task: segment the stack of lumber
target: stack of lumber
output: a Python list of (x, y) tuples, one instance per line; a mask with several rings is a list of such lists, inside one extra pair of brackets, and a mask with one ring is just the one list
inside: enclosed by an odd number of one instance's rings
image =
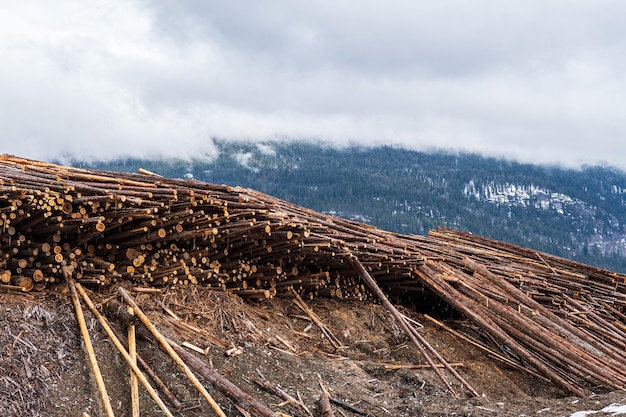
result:
[(314, 212), (249, 189), (209, 184), (192, 180), (167, 179), (153, 175), (92, 171), (38, 162), (4, 155), (0, 159), (0, 240), (2, 282), (29, 288), (41, 288), (62, 278), (61, 265), (65, 262), (80, 282), (107, 284), (124, 279), (151, 285), (176, 285), (197, 284), (236, 291), (241, 295), (265, 297), (294, 290), (309, 295), (360, 298), (369, 296), (354, 269), (346, 259), (347, 255), (358, 256), (374, 277), (392, 275), (400, 279), (413, 277), (412, 268), (423, 262), (417, 243), (410, 238), (390, 233), (365, 225)]
[(587, 388), (599, 385), (617, 389), (626, 389), (626, 276), (577, 263), (513, 245), (447, 229), (432, 231), (428, 237), (395, 234), (364, 224), (318, 213), (249, 189), (209, 184), (193, 180), (169, 179), (147, 172), (135, 174), (80, 169), (0, 155), (0, 286), (13, 289), (42, 290), (61, 280), (68, 271), (80, 284), (103, 286), (124, 280), (152, 286), (197, 284), (235, 292), (246, 297), (267, 298), (277, 294), (362, 299), (373, 297), (364, 276), (369, 276), (389, 295), (429, 297), (457, 310), (474, 323), (502, 360), (553, 383), (569, 393), (583, 396)]

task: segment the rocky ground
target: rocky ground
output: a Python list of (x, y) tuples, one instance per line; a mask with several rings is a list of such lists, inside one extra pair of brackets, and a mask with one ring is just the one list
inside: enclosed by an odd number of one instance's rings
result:
[[(534, 416), (582, 416), (593, 410), (593, 416), (614, 415), (621, 410), (604, 408), (613, 404), (626, 404), (626, 392), (606, 392), (599, 387), (590, 387), (588, 398), (567, 397), (547, 383), (501, 365), (480, 350), (432, 324), (420, 314), (401, 308), (402, 312), (424, 325), (419, 331), (445, 359), (458, 365), (457, 370), (482, 395), (474, 399), (456, 380), (450, 379), (461, 398), (454, 398), (430, 369), (386, 369), (385, 365), (425, 364), (419, 352), (396, 326), (390, 315), (382, 306), (373, 303), (318, 299), (306, 302), (344, 346), (336, 350), (308, 316), (289, 299), (245, 301), (237, 296), (196, 287), (185, 287), (153, 293), (131, 293), (145, 312), (162, 332), (180, 343), (186, 342), (205, 350), (206, 354), (195, 354), (241, 388), (272, 408), (287, 415), (297, 416), (298, 412), (278, 398), (260, 389), (254, 381), (264, 378), (305, 403), (315, 416), (321, 416), (318, 404), (321, 379), (333, 397), (352, 405), (371, 416)], [(4, 416), (104, 416), (66, 286), (59, 286), (40, 293), (0, 293), (0, 414)], [(85, 312), (88, 326), (116, 416), (129, 416), (128, 368), (91, 313)], [(183, 408), (173, 414), (189, 417), (214, 414), (183, 374), (153, 342), (142, 340), (138, 350), (183, 404)], [(163, 415), (145, 392), (140, 388), (142, 416), (159, 416)], [(223, 394), (208, 388), (228, 416), (242, 416)], [(470, 324), (462, 320), (445, 320), (450, 326), (471, 331)], [(95, 301), (104, 302), (114, 294), (111, 288), (93, 295)], [(352, 417), (359, 414), (334, 405), (335, 415)], [(237, 347), (240, 353), (228, 356), (225, 351)]]

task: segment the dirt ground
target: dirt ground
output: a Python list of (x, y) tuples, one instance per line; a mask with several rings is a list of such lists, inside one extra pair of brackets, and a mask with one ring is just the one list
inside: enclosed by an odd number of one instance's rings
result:
[[(334, 398), (352, 405), (371, 416), (572, 416), (585, 416), (581, 411), (593, 411), (593, 416), (616, 415), (597, 411), (611, 404), (626, 404), (626, 392), (607, 392), (589, 387), (589, 398), (569, 397), (542, 381), (501, 365), (480, 350), (432, 324), (419, 313), (401, 307), (402, 312), (424, 326), (418, 330), (447, 361), (462, 364), (455, 369), (482, 395), (475, 399), (455, 380), (445, 374), (462, 398), (454, 398), (430, 369), (384, 369), (389, 364), (404, 365), (425, 363), (419, 352), (398, 328), (387, 311), (376, 303), (319, 299), (306, 302), (344, 346), (336, 350), (308, 316), (289, 299), (246, 301), (232, 294), (194, 287), (164, 289), (159, 293), (131, 293), (143, 310), (163, 333), (180, 343), (186, 342), (205, 350), (206, 354), (194, 353), (249, 394), (285, 415), (298, 416), (298, 412), (278, 398), (260, 389), (254, 381), (264, 378), (305, 403), (315, 416), (322, 416), (318, 404), (321, 379)], [(0, 416), (100, 416), (104, 414), (66, 287), (60, 286), (41, 293), (0, 293)], [(116, 416), (129, 416), (128, 367), (91, 313), (85, 311), (88, 327)], [(214, 414), (182, 372), (154, 342), (142, 340), (139, 344), (139, 352), (183, 404), (181, 411), (173, 411), (175, 415), (193, 417)], [(207, 384), (208, 389), (228, 416), (242, 416), (227, 398)], [(163, 416), (144, 390), (140, 388), (142, 416)], [(94, 301), (101, 302), (112, 296), (113, 288), (93, 295)], [(462, 320), (446, 320), (447, 325), (468, 330), (469, 323)], [(359, 415), (334, 404), (335, 415), (350, 417)], [(228, 357), (226, 350), (240, 347), (240, 353)]]

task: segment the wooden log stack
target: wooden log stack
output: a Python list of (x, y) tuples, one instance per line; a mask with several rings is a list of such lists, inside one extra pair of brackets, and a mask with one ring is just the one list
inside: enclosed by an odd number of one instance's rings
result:
[(197, 284), (234, 291), (244, 296), (269, 297), (279, 293), (288, 294), (293, 290), (310, 297), (318, 294), (363, 299), (370, 296), (346, 257), (352, 254), (359, 255), (363, 264), (371, 268), (373, 276), (388, 275), (391, 267), (395, 276), (411, 279), (413, 267), (424, 261), (412, 240), (365, 225), (314, 212), (249, 189), (208, 184), (192, 180), (168, 179), (152, 175), (83, 170), (3, 155), (0, 159), (0, 277), (2, 283), (19, 285), (25, 289), (41, 289), (62, 279), (61, 264), (67, 264), (76, 279), (84, 284), (108, 285), (122, 279), (149, 285), (180, 285)]
[(277, 295), (326, 296), (364, 300), (372, 297), (356, 265), (360, 265), (388, 295), (423, 299), (425, 295), (458, 311), (471, 320), (501, 357), (573, 394), (584, 395), (587, 388), (600, 385), (614, 389), (626, 389), (626, 276), (509, 244), (448, 229), (433, 230), (428, 237), (387, 232), (368, 225), (318, 213), (250, 189), (209, 184), (200, 181), (163, 178), (148, 172), (132, 174), (74, 168), (3, 155), (0, 159), (0, 289), (41, 290), (63, 279), (63, 266), (82, 285), (106, 286), (125, 279), (141, 285), (201, 285), (235, 292), (245, 297), (266, 298)]

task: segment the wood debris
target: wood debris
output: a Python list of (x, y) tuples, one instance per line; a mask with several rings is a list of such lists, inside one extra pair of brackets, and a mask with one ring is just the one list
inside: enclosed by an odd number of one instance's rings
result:
[(133, 298), (120, 286), (117, 291), (124, 301), (132, 307), (134, 312), (141, 321), (159, 343), (162, 349), (169, 354), (173, 361), (177, 364), (218, 416), (222, 417), (226, 417), (225, 413), (202, 384), (196, 375), (192, 371), (188, 365), (184, 362), (176, 351), (160, 332), (156, 328), (147, 317), (135, 302)]
[[(113, 343), (138, 379), (144, 386), (144, 387), (163, 413), (167, 416), (173, 417), (173, 415), (161, 399), (156, 391), (152, 387), (147, 379), (138, 368), (136, 358), (131, 357), (131, 354), (126, 349), (113, 330), (108, 321), (97, 309), (95, 305), (80, 284), (76, 284), (76, 288), (85, 302)], [(129, 340), (128, 345), (130, 349), (131, 345)], [(133, 309), (133, 313), (137, 310)]]

